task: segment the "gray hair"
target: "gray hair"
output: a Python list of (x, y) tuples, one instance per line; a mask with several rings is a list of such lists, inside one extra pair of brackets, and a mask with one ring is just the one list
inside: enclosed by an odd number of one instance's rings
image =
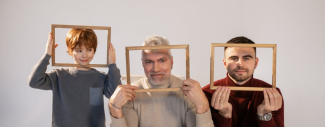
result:
[[(168, 42), (167, 38), (159, 36), (154, 35), (154, 36), (149, 37), (143, 42), (142, 46), (154, 46), (165, 45), (169, 45), (169, 40)], [(160, 50), (153, 49), (151, 50), (142, 50), (142, 59), (144, 55), (144, 52), (149, 52), (158, 53), (159, 51)], [(172, 57), (170, 49), (167, 49), (167, 54), (168, 54), (171, 59)]]

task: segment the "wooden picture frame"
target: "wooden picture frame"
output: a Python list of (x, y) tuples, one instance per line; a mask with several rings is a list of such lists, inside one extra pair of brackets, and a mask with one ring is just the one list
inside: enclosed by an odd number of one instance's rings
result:
[[(111, 27), (101, 26), (95, 26), (77, 25), (67, 25), (57, 24), (53, 24), (51, 25), (52, 31), (53, 42), (52, 55), (52, 66), (57, 66), (74, 67), (80, 67), (80, 65), (79, 64), (69, 63), (56, 63), (55, 60), (56, 55), (55, 54), (55, 29), (58, 28), (76, 28), (85, 29), (102, 30), (106, 30), (108, 31), (107, 40), (107, 57), (109, 54), (109, 47), (111, 39)], [(106, 56), (106, 64), (90, 64), (83, 67), (108, 67), (108, 59)]]
[[(130, 84), (130, 66), (129, 51), (132, 50), (142, 50), (159, 49), (185, 49), (186, 51), (186, 79), (189, 79), (190, 77), (189, 59), (189, 45), (161, 45), (159, 46), (139, 46), (125, 47), (126, 61), (126, 81), (129, 86)], [(180, 87), (176, 88), (170, 88), (152, 89), (140, 89), (134, 91), (136, 92), (158, 92), (175, 91), (179, 91), (183, 89)]]
[[(211, 49), (210, 66), (210, 88), (211, 90), (215, 90), (219, 87), (218, 86), (214, 86), (214, 53), (215, 47), (248, 47), (265, 48), (273, 48), (273, 54), (272, 71), (272, 88), (276, 88), (276, 59), (277, 45), (275, 44), (235, 44), (217, 43), (211, 43)], [(231, 89), (229, 90), (246, 91), (262, 91), (269, 87), (227, 87)]]

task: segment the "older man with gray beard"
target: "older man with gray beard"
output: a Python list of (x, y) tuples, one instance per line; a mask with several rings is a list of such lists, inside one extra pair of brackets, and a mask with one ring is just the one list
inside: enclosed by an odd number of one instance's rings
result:
[[(214, 126), (212, 121), (209, 103), (202, 90), (200, 84), (196, 81), (191, 79), (183, 80), (180, 79), (171, 74), (171, 70), (173, 66), (173, 58), (169, 49), (164, 49), (160, 50), (142, 50), (142, 63), (146, 77), (135, 82), (131, 86), (127, 85), (120, 85), (110, 98), (109, 107), (111, 115), (111, 127), (212, 127)], [(169, 45), (168, 39), (157, 36), (153, 36), (146, 39), (143, 45), (144, 46)], [(182, 87), (184, 91), (156, 92), (135, 93), (134, 90), (139, 89), (173, 88), (174, 87)]]

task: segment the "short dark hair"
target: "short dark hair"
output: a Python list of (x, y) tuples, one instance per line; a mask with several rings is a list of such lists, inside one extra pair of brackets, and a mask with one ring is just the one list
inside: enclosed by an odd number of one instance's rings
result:
[[(253, 41), (248, 38), (243, 36), (241, 36), (233, 38), (226, 43), (228, 44), (255, 44)], [(256, 47), (253, 47), (255, 52), (256, 55)], [(224, 50), (225, 52), (228, 47), (225, 47)]]

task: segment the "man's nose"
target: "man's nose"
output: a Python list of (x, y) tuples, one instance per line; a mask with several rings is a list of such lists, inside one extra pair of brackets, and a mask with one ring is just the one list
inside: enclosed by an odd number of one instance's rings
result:
[(244, 63), (243, 59), (238, 59), (237, 64), (238, 69), (239, 68), (243, 67)]
[(154, 63), (153, 70), (155, 72), (159, 72), (160, 70), (161, 69), (159, 64), (157, 63), (159, 62), (154, 62), (153, 65)]

